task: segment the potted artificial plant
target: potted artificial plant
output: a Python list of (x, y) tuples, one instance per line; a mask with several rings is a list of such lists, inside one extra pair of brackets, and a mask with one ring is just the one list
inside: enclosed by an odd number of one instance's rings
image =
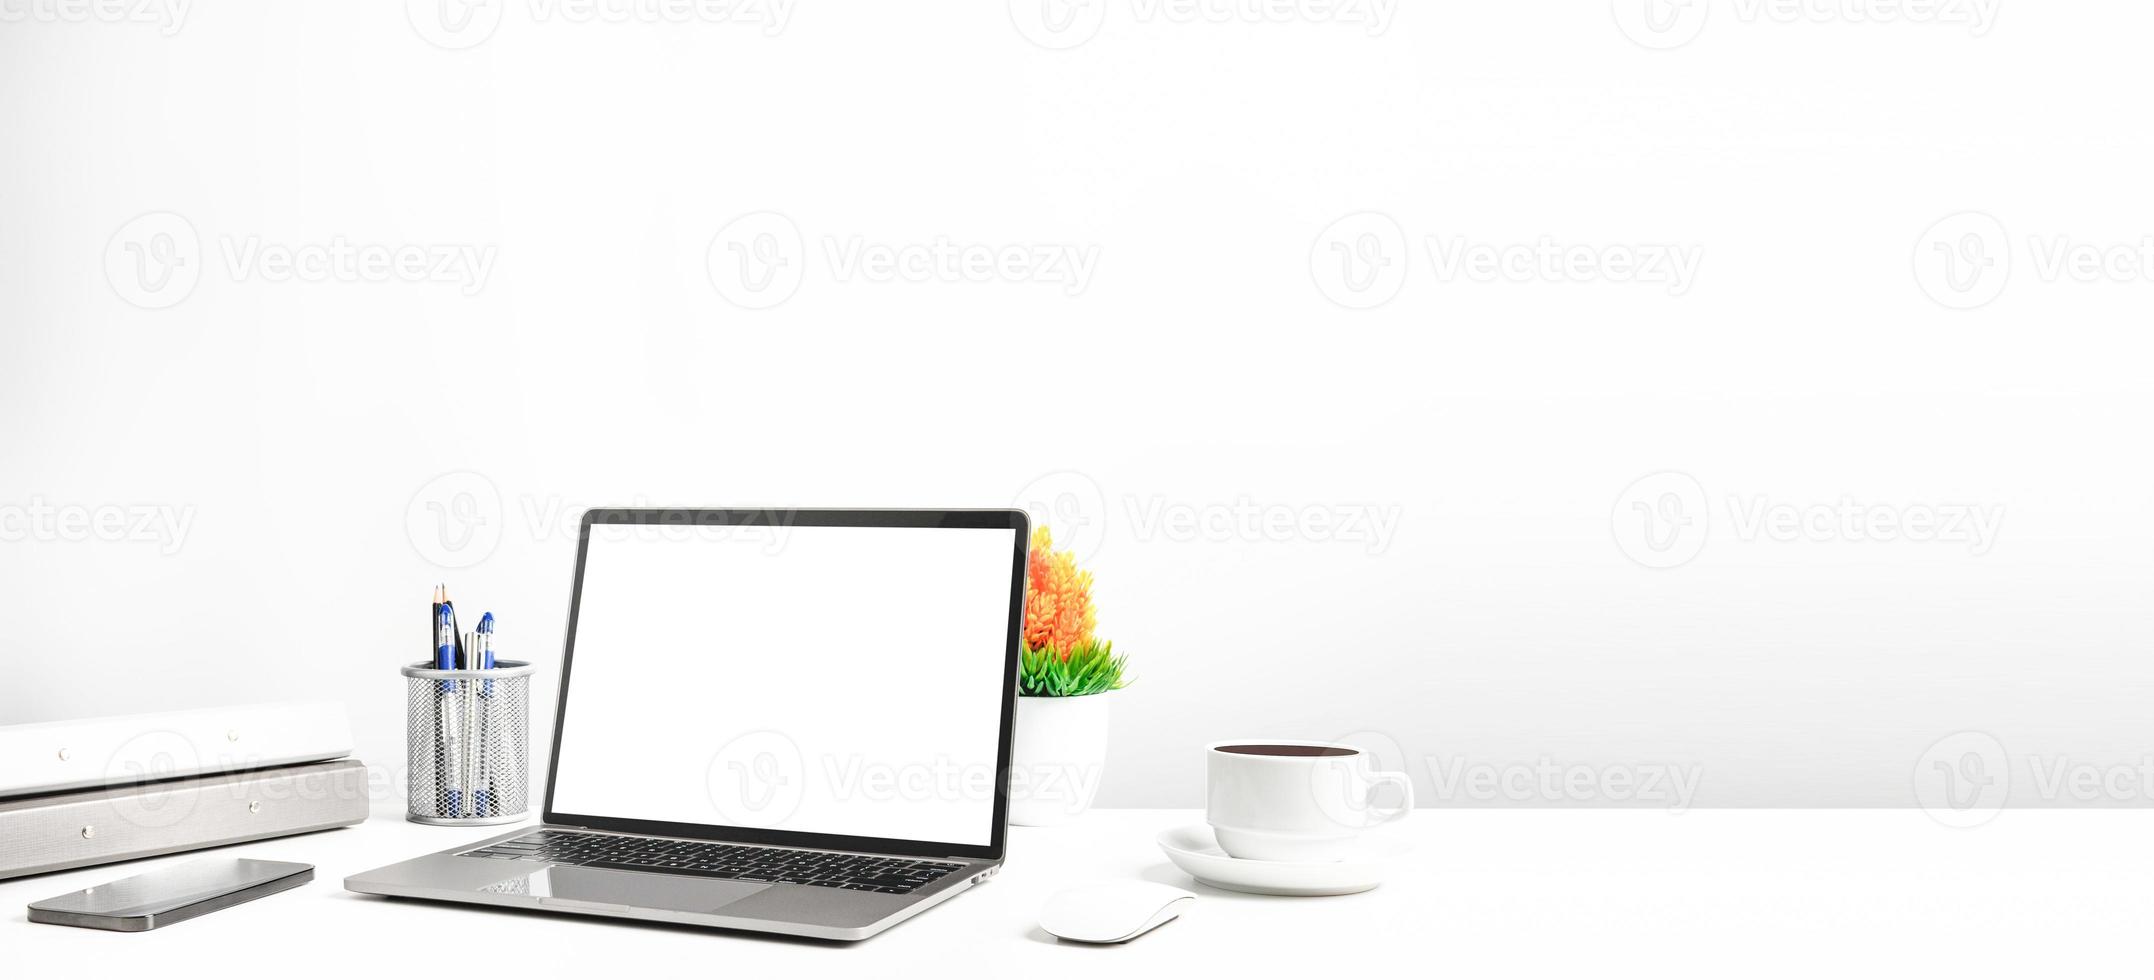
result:
[(1112, 643), (1095, 638), (1096, 613), (1090, 595), (1092, 575), (1077, 568), (1074, 551), (1054, 552), (1048, 528), (1036, 528), (1030, 543), (1018, 697), (1015, 712), (1010, 821), (1023, 826), (1048, 826), (1070, 820), (1091, 806), (1105, 763), (1111, 694), (1126, 685), (1123, 657), (1113, 654)]

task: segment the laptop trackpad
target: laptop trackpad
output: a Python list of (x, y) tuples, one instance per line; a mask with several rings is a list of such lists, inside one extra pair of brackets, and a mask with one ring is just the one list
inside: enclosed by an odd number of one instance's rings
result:
[(616, 909), (664, 909), (691, 912), (709, 912), (772, 886), (766, 883), (748, 882), (566, 866), (555, 866), (480, 888), (482, 892), (530, 896), (548, 904)]

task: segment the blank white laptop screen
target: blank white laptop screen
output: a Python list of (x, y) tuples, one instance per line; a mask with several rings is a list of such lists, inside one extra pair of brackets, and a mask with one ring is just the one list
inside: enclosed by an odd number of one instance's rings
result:
[(1010, 529), (849, 527), (669, 527), (596, 524), (589, 531), (552, 800), (555, 813), (973, 845), (990, 845), (1016, 531)]

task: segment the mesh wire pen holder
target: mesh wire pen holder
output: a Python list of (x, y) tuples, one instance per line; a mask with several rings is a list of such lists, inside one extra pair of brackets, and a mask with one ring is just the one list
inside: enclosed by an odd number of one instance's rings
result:
[(485, 825), (511, 823), (527, 818), (529, 806), (529, 724), (530, 680), (536, 669), (528, 662), (504, 660), (488, 670), (440, 670), (423, 663), (402, 667), (408, 690), (407, 712), (408, 820), (420, 823), (442, 825)]

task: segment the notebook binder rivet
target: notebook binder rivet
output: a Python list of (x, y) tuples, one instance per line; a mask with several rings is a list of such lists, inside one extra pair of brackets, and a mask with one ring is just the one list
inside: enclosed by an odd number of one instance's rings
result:
[(248, 811), (251, 813), (259, 813), (261, 809), (261, 803), (258, 801), (251, 801), (248, 805)]
[(85, 839), (92, 839), (95, 835), (95, 830), (94, 826), (86, 825), (81, 830), (81, 836)]
[(65, 762), (70, 760), (72, 755), (70, 750), (64, 747), (58, 750), (57, 756), (60, 761)]

